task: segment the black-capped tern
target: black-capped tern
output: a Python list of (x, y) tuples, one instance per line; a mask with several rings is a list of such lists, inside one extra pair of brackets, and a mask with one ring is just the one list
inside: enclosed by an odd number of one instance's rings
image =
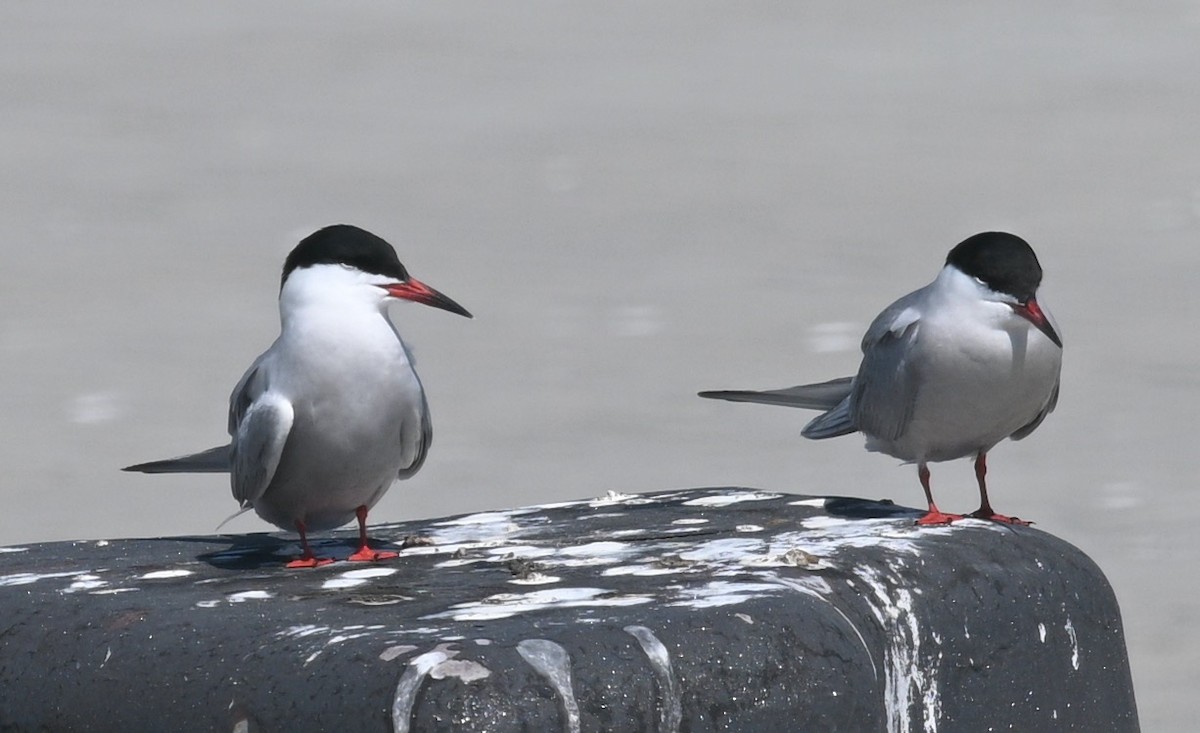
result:
[(1011, 523), (1026, 523), (992, 510), (986, 486), (987, 453), (1004, 438), (1021, 439), (1033, 432), (1057, 405), (1063, 344), (1053, 317), (1036, 299), (1043, 271), (1033, 250), (1022, 238), (1003, 232), (984, 232), (973, 236), (953, 247), (935, 281), (895, 301), (875, 318), (861, 342), (863, 357), (856, 376), (771, 391), (701, 391), (702, 397), (824, 410), (801, 431), (805, 438), (824, 439), (862, 431), (868, 448), (916, 464), (929, 509), (917, 524), (945, 524), (962, 516), (940, 512), (932, 497), (928, 463), (972, 457), (982, 503), (971, 517)]
[(228, 426), (232, 443), (195, 454), (131, 466), (123, 470), (149, 473), (230, 472), (233, 495), (245, 512), (252, 509), (267, 522), (299, 533), (304, 555), (288, 567), (311, 567), (333, 561), (316, 557), (308, 543), (307, 532), (332, 529), (357, 519), (361, 546), (349, 559), (363, 562), (397, 556), (368, 548), (366, 515), (397, 478), (409, 478), (421, 468), (433, 439), (429, 410), (411, 355), (386, 312), (388, 303), (396, 299), (415, 301), (471, 318), (471, 314), (451, 299), (410, 276), (388, 241), (355, 226), (335, 225), (321, 229), (301, 241), (285, 259), (279, 298), (281, 333), (269, 349), (255, 360), (231, 393)]

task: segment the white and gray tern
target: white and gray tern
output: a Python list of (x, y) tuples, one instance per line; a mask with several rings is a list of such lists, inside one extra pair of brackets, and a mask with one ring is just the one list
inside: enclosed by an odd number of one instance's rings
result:
[(1034, 251), (1023, 239), (1008, 233), (984, 232), (966, 239), (949, 252), (944, 266), (933, 282), (895, 301), (875, 318), (861, 342), (863, 358), (856, 376), (771, 391), (715, 391), (699, 393), (704, 397), (824, 410), (801, 431), (806, 438), (824, 439), (861, 431), (866, 437), (866, 448), (915, 464), (929, 506), (919, 524), (944, 524), (962, 517), (941, 512), (933, 501), (928, 463), (967, 457), (974, 459), (981, 506), (969, 516), (1003, 522), (1024, 523), (993, 511), (986, 487), (986, 456), (1004, 438), (1018, 440), (1032, 433), (1055, 407), (1059, 394), (1062, 342), (1053, 318), (1036, 300), (1043, 273)]
[(332, 561), (315, 557), (306, 533), (335, 528), (357, 518), (361, 544), (350, 560), (377, 560), (396, 556), (368, 548), (366, 515), (397, 478), (409, 478), (421, 468), (430, 447), (433, 432), (424, 391), (408, 350), (386, 312), (389, 301), (408, 300), (472, 317), (461, 305), (410, 276), (387, 241), (355, 226), (335, 225), (321, 229), (301, 241), (285, 259), (279, 300), (281, 333), (272, 346), (252, 363), (231, 394), (228, 427), (232, 443), (188, 456), (130, 466), (125, 470), (149, 473), (230, 472), (232, 492), (244, 511), (253, 510), (263, 519), (282, 528), (298, 530), (304, 554), (288, 566), (309, 567)]

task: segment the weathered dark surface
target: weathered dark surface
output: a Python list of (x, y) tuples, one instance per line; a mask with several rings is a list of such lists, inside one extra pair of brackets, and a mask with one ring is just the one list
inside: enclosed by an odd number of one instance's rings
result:
[[(436, 544), (405, 549), (400, 560), (373, 565), (338, 563), (315, 570), (285, 570), (282, 561), (299, 552), (294, 543), (266, 535), (198, 537), (47, 544), (0, 550), (0, 729), (70, 730), (763, 731), (1138, 730), (1118, 606), (1100, 570), (1078, 550), (1036, 529), (966, 521), (949, 528), (914, 528), (915, 510), (853, 499), (819, 499), (738, 489), (700, 489), (546, 506), (373, 528), (382, 541), (422, 534)], [(319, 544), (318, 553), (348, 556), (352, 543), (338, 539)]]

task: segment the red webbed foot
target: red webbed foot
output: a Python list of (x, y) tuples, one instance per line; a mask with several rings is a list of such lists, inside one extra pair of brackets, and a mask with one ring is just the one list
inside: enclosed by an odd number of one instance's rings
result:
[(399, 557), (399, 553), (391, 551), (378, 551), (370, 549), (369, 547), (364, 546), (347, 558), (350, 562), (376, 562), (395, 558)]
[(288, 562), (285, 566), (290, 569), (297, 568), (314, 568), (334, 563), (333, 558), (318, 558), (314, 556), (307, 556)]
[(967, 515), (972, 518), (1020, 526), (1030, 526), (1032, 522), (1015, 517), (998, 514), (990, 510), (986, 510), (981, 508)]
[(945, 513), (939, 510), (934, 507), (925, 514), (916, 520), (915, 524), (919, 526), (937, 526), (948, 525), (952, 522), (963, 519), (962, 515)]

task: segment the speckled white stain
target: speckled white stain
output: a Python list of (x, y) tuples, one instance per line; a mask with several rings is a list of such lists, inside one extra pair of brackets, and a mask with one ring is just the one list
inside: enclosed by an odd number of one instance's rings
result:
[(332, 631), (330, 627), (310, 624), (296, 625), (279, 631), (274, 634), (278, 637), (287, 637), (302, 638)]
[(1064, 625), (1064, 627), (1070, 639), (1072, 650), (1071, 660), (1072, 668), (1078, 672), (1080, 665), (1080, 658), (1079, 649), (1076, 631), (1070, 618), (1068, 617)]
[(827, 499), (825, 498), (809, 498), (811, 499), (795, 500), (797, 501), (788, 502), (788, 505), (793, 506), (804, 506), (824, 509)]
[(406, 548), (405, 555), (414, 555), (452, 553), (462, 549), (475, 549), (492, 545), (511, 544), (531, 526), (548, 523), (548, 518), (536, 514), (541, 510), (536, 507), (478, 513), (432, 523), (428, 535), (433, 545)]
[[(809, 530), (815, 530), (831, 528), (846, 528), (857, 524), (863, 521), (872, 521), (870, 520), (851, 520), (841, 517), (819, 515), (806, 518), (801, 521), (801, 526)], [(874, 520), (877, 521), (888, 521), (886, 520)]]
[[(683, 492), (659, 493), (652, 495), (630, 494), (612, 491), (610, 490), (602, 497), (586, 502), (590, 508), (597, 508), (616, 505), (625, 506), (639, 506), (664, 503), (670, 502), (683, 496)], [(542, 505), (542, 508), (549, 508), (555, 505)]]
[(340, 574), (336, 577), (326, 580), (321, 586), (323, 590), (345, 589), (357, 587), (366, 584), (372, 579), (389, 576), (399, 572), (397, 568), (381, 567), (366, 567), (347, 571)]
[(610, 537), (617, 538), (630, 538), (644, 536), (648, 534), (647, 530), (639, 528), (632, 528), (634, 529), (617, 530), (613, 530), (608, 533)]
[[(803, 531), (779, 533), (772, 538), (772, 546), (785, 545), (789, 547), (799, 547), (819, 557), (835, 557), (843, 550), (849, 548), (878, 548), (887, 555), (899, 555), (918, 556), (921, 548), (920, 539), (932, 536), (948, 536), (962, 529), (962, 522), (955, 526), (917, 527), (910, 523), (886, 518), (864, 519), (845, 519), (837, 517), (817, 516), (801, 521)], [(993, 531), (1006, 532), (1011, 531), (1007, 526), (992, 522), (981, 522), (976, 525), (972, 523), (972, 528), (985, 527)]]
[(778, 593), (782, 590), (778, 584), (767, 582), (745, 582), (711, 581), (702, 585), (678, 589), (676, 600), (667, 603), (666, 605), (699, 609), (738, 604), (756, 598)]
[(109, 583), (103, 580), (100, 576), (92, 574), (85, 574), (76, 576), (70, 585), (63, 589), (62, 593), (74, 593), (84, 591), (95, 591), (106, 587)]
[(89, 571), (65, 571), (63, 572), (41, 573), (19, 573), (0, 576), (0, 587), (26, 585), (49, 579), (73, 577), (84, 575), (89, 573)]
[(379, 658), (383, 661), (387, 662), (405, 654), (416, 651), (418, 647), (411, 645), (394, 645), (387, 648), (379, 654)]
[(393, 728), (396, 733), (407, 733), (411, 730), (412, 714), (418, 690), (432, 669), (439, 664), (456, 656), (459, 652), (439, 647), (438, 649), (419, 655), (410, 661), (394, 692), (391, 712)]
[(788, 548), (784, 545), (771, 543), (763, 554), (743, 559), (740, 563), (746, 567), (763, 568), (793, 567), (811, 570), (819, 570), (831, 567), (830, 563), (799, 547)]
[(194, 574), (193, 571), (185, 569), (164, 569), (166, 570), (152, 571), (139, 576), (135, 579), (142, 580), (149, 580), (166, 579), (184, 577)]
[(631, 554), (638, 552), (637, 548), (627, 543), (611, 541), (600, 541), (561, 548), (553, 558), (547, 558), (553, 566), (570, 567), (585, 567), (615, 564), (620, 562)]
[(447, 618), (457, 621), (480, 621), (506, 618), (516, 615), (553, 608), (558, 609), (588, 607), (620, 607), (651, 603), (654, 599), (648, 596), (636, 596), (622, 595), (610, 590), (590, 587), (568, 587), (534, 591), (522, 594), (505, 593), (492, 595), (481, 600), (456, 604), (447, 611), (423, 617), (428, 619)]
[(708, 540), (696, 543), (686, 550), (679, 553), (678, 557), (684, 561), (703, 563), (714, 565), (725, 563), (730, 564), (740, 563), (745, 558), (762, 554), (765, 550), (766, 544), (762, 539), (752, 538), (731, 537)]
[(673, 671), (668, 650), (648, 627), (637, 625), (624, 626), (624, 631), (634, 637), (638, 642), (648, 659), (657, 679), (661, 699), (659, 729), (660, 733), (678, 733), (682, 718), (682, 704), (679, 685)]
[(250, 590), (226, 595), (226, 600), (231, 603), (238, 603), (250, 600), (266, 600), (274, 597), (272, 593), (264, 590)]
[[(488, 544), (469, 545), (460, 545), (457, 553), (466, 556), (454, 557), (437, 563), (435, 567), (446, 568), (483, 563), (501, 563), (515, 559), (537, 559), (555, 556), (559, 552), (556, 548), (513, 544), (509, 542), (496, 541)], [(469, 551), (478, 554), (466, 555)]]
[[(885, 632), (884, 689), (888, 733), (910, 733), (919, 730), (929, 733), (936, 733), (941, 712), (941, 701), (936, 670), (927, 667), (921, 652), (922, 634), (913, 604), (913, 595), (903, 582), (903, 558), (893, 558), (885, 563), (886, 569), (875, 566), (861, 566), (854, 569), (854, 574), (864, 582), (871, 592), (863, 597), (870, 602), (871, 611)], [(920, 728), (915, 727), (912, 715), (915, 706), (921, 710)]]
[[(470, 683), (490, 677), (492, 672), (481, 664), (472, 660), (456, 659), (461, 653), (451, 645), (443, 643), (432, 650), (417, 656), (409, 661), (393, 695), (391, 714), (393, 728), (396, 733), (408, 733), (411, 729), (413, 711), (419, 689), (428, 677), (437, 680), (453, 678), (465, 683)], [(391, 647), (379, 656), (387, 661), (402, 653), (415, 650), (415, 647)], [(403, 649), (395, 654), (388, 654), (397, 649)]]
[(580, 733), (581, 719), (579, 708), (573, 690), (570, 656), (560, 644), (544, 639), (526, 639), (518, 643), (517, 650), (521, 657), (550, 683), (559, 696), (566, 719), (566, 730), (570, 733)]
[(603, 497), (599, 497), (588, 502), (588, 505), (593, 508), (616, 505), (622, 505), (639, 498), (635, 495), (609, 490)]
[(682, 567), (648, 563), (642, 564), (624, 565), (605, 569), (600, 574), (607, 577), (628, 575), (645, 576), (670, 575), (688, 571), (687, 567)]
[(768, 493), (755, 491), (733, 492), (726, 491), (707, 496), (699, 497), (682, 502), (683, 506), (716, 507), (723, 507), (738, 503), (750, 501), (759, 501), (780, 498), (781, 494)]
[(561, 582), (561, 577), (537, 572), (532, 572), (524, 577), (515, 578), (508, 582), (516, 585), (546, 585)]
[(465, 683), (479, 681), (491, 676), (492, 671), (474, 660), (454, 659), (449, 659), (438, 664), (431, 669), (429, 675), (433, 679), (440, 680), (453, 678)]

